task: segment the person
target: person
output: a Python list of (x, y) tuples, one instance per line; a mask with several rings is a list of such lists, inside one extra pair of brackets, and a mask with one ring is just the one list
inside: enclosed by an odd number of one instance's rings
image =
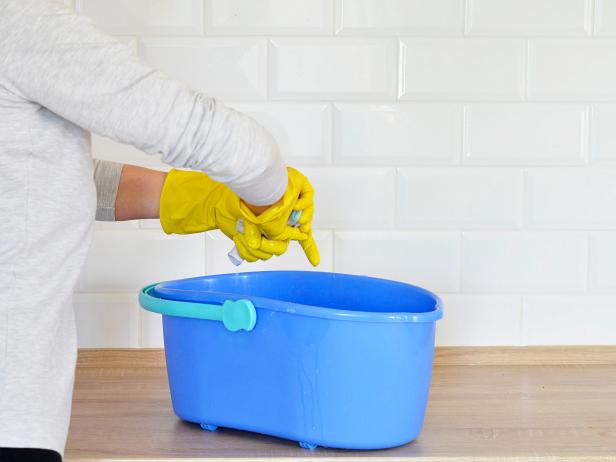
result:
[[(318, 265), (318, 251), (312, 235), (313, 192), (308, 179), (295, 169), (285, 167), (271, 134), (253, 120), (141, 63), (130, 47), (98, 31), (89, 19), (54, 0), (1, 0), (0, 5), (0, 449), (0, 460), (60, 460), (66, 443), (77, 349), (72, 294), (90, 243), (94, 219), (116, 220), (159, 217), (166, 233), (191, 233), (219, 227), (234, 241), (242, 258), (253, 261), (284, 253), (290, 240), (298, 240), (312, 264)], [(89, 131), (135, 146), (149, 154), (159, 153), (165, 163), (192, 171), (172, 170), (168, 174), (132, 166), (92, 161)], [(289, 226), (286, 221), (293, 210), (302, 210), (299, 228)], [(244, 220), (244, 233), (237, 232), (237, 221)]]

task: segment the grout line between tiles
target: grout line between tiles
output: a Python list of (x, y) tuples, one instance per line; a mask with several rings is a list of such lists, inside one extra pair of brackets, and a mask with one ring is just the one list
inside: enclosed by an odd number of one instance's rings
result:
[(585, 272), (585, 291), (588, 295), (591, 291), (591, 246), (592, 236), (591, 238), (592, 233), (588, 231), (587, 235), (586, 248), (586, 257), (585, 265), (586, 263)]
[(598, 13), (598, 7), (601, 0), (587, 0), (586, 6), (587, 12), (586, 27), (587, 25), (588, 35), (594, 38), (597, 34), (599, 18)]
[(591, 104), (587, 104), (586, 123), (585, 131), (586, 139), (586, 152), (584, 156), (584, 162), (588, 167), (596, 165), (596, 162), (593, 161), (594, 157), (593, 153), (594, 141), (594, 129), (596, 122), (596, 116), (595, 105)]
[(527, 102), (530, 98), (529, 91), (530, 65), (530, 39), (525, 40), (524, 55), (524, 65), (523, 70), (524, 68), (523, 81), (523, 100)]
[(519, 325), (519, 331), (518, 336), (519, 334), (518, 344), (521, 346), (525, 345), (525, 340), (524, 329), (526, 321), (525, 320), (525, 295), (521, 293), (519, 302), (520, 304), (519, 308), (520, 312)]
[(471, 18), (472, 10), (472, 0), (464, 0), (463, 7), (464, 10), (462, 15), (463, 19), (463, 32), (464, 36), (470, 36), (471, 21), (472, 22)]

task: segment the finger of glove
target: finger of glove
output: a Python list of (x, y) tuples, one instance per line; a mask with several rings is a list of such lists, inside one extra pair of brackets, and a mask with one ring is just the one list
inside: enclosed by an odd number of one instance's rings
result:
[(302, 212), (298, 220), (298, 224), (301, 225), (307, 224), (311, 222), (313, 218), (314, 214), (314, 206), (312, 205), (302, 210)]
[(271, 240), (263, 238), (261, 242), (260, 250), (264, 251), (264, 252), (273, 254), (278, 256), (283, 254), (288, 250), (289, 241)]
[(300, 226), (299, 228), (301, 232), (307, 235), (310, 235), (312, 231), (312, 224), (311, 222)]
[(299, 242), (306, 256), (310, 262), (314, 267), (318, 266), (320, 262), (320, 256), (316, 242), (311, 234), (310, 236), (305, 240)]
[(289, 226), (285, 226), (281, 232), (274, 236), (267, 236), (271, 239), (283, 241), (292, 240), (296, 240), (301, 241), (307, 239), (308, 235), (304, 233), (298, 228), (293, 227)]
[(258, 249), (252, 249), (248, 247), (242, 235), (237, 233), (234, 237), (234, 242), (238, 250), (238, 252), (243, 259), (250, 262), (255, 262), (259, 260), (267, 260), (271, 258), (273, 254), (264, 252)]
[(314, 191), (311, 186), (309, 189), (303, 190), (301, 191), (297, 201), (296, 201), (294, 205), (294, 209), (299, 210), (304, 210), (313, 205), (314, 203)]
[(281, 241), (296, 240), (302, 240), (307, 238), (307, 235), (297, 228), (288, 225), (285, 221), (277, 220), (268, 223), (264, 223), (261, 227), (262, 232), (268, 239)]
[(259, 227), (254, 223), (244, 219), (244, 238), (248, 246), (252, 249), (259, 249), (261, 245), (262, 236)]

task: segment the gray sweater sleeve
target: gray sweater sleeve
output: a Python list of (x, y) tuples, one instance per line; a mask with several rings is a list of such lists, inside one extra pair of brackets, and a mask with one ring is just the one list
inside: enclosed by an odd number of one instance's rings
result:
[(94, 177), (97, 193), (97, 197), (96, 220), (101, 221), (115, 221), (115, 206), (118, 189), (122, 172), (123, 164), (107, 161), (94, 159)]
[(150, 154), (161, 153), (163, 161), (171, 165), (203, 171), (216, 180), (227, 184), (246, 201), (258, 205), (270, 205), (282, 196), (287, 186), (287, 172), (275, 142), (269, 133), (251, 118), (226, 107), (217, 100), (188, 88), (182, 83), (171, 79), (141, 62), (129, 46), (101, 33), (90, 20), (58, 2), (50, 0), (0, 0), (0, 76), (9, 90), (29, 101), (33, 101), (85, 129), (134, 146)]

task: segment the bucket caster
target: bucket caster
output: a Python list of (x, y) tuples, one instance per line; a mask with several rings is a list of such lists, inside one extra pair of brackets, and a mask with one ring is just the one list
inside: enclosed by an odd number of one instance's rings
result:
[(317, 445), (312, 443), (304, 442), (299, 442), (300, 447), (304, 449), (313, 450), (317, 448)]
[(218, 429), (218, 427), (217, 425), (202, 423), (201, 422), (200, 426), (202, 429), (207, 431), (214, 432)]

